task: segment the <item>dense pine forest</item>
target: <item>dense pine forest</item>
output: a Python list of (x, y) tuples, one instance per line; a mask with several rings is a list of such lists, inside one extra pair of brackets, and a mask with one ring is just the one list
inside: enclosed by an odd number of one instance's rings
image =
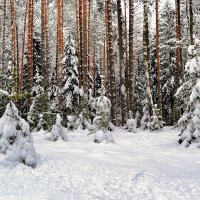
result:
[(200, 188), (200, 161), (199, 157), (200, 139), (200, 0), (0, 0), (0, 200), (137, 200), (199, 200)]
[[(199, 77), (200, 65), (200, 22), (200, 4), (198, 0), (151, 1), (145, 0), (141, 1), (127, 0), (81, 0), (67, 1), (59, 0), (55, 1), (49, 0), (0, 0), (0, 45), (1, 49), (0, 58), (0, 80), (1, 84), (0, 97), (0, 114), (2, 121), (1, 126), (4, 128), (5, 116), (12, 120), (16, 121), (16, 130), (20, 129), (22, 136), (26, 138), (26, 133), (30, 125), (30, 132), (43, 130), (51, 132), (50, 140), (55, 141), (60, 137), (66, 141), (68, 137), (62, 128), (72, 131), (79, 129), (83, 130), (87, 129), (91, 134), (95, 134), (94, 142), (99, 143), (103, 141), (113, 142), (112, 129), (120, 127), (134, 133), (138, 127), (144, 130), (148, 129), (152, 131), (161, 129), (165, 126), (172, 126), (180, 129), (179, 143), (188, 146), (192, 143), (199, 143), (200, 139), (200, 81)], [(15, 143), (17, 137), (15, 134), (8, 137), (9, 133), (2, 128), (1, 137), (5, 136), (8, 143), (2, 142), (0, 148), (6, 150), (10, 144)], [(25, 129), (23, 123), (27, 124)]]

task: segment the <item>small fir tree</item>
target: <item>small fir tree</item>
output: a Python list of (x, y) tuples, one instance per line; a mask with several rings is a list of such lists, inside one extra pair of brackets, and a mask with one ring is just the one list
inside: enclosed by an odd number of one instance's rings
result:
[(139, 112), (136, 113), (136, 116), (134, 120), (133, 117), (132, 111), (129, 111), (129, 117), (126, 124), (127, 128), (129, 132), (133, 132), (136, 133), (137, 126), (138, 122)]
[(95, 99), (93, 105), (96, 111), (96, 116), (94, 119), (95, 133), (94, 143), (99, 143), (104, 141), (108, 143), (113, 143), (114, 141), (112, 134), (109, 130), (110, 124), (111, 105), (111, 104), (110, 100), (105, 96), (106, 91), (104, 86), (102, 84), (102, 86), (99, 92), (100, 96)]
[(65, 47), (65, 55), (62, 61), (63, 67), (62, 71), (63, 81), (63, 87), (62, 91), (63, 105), (62, 103), (63, 112), (65, 113), (64, 117), (65, 121), (67, 119), (67, 115), (77, 115), (78, 111), (79, 92), (79, 88), (78, 69), (78, 60), (76, 51), (75, 42), (71, 33), (69, 33)]
[(153, 110), (153, 116), (151, 117), (150, 128), (151, 131), (157, 130), (161, 130), (159, 129), (163, 128), (164, 122), (162, 120), (162, 116), (160, 115), (160, 111), (157, 107), (157, 104), (155, 104)]
[(57, 100), (58, 94), (58, 88), (57, 83), (55, 70), (53, 70), (51, 77), (50, 86), (48, 96), (49, 94), (50, 104), (50, 111), (53, 113), (57, 113), (58, 111), (58, 98)]
[(31, 126), (31, 130), (36, 129), (37, 129), (38, 132), (41, 129), (45, 130), (49, 130), (50, 118), (48, 112), (49, 110), (48, 95), (44, 93), (44, 90), (42, 86), (42, 81), (43, 77), (40, 75), (39, 70), (37, 67), (36, 72), (34, 79), (34, 85), (32, 89), (32, 91), (33, 101), (27, 118)]
[(80, 113), (78, 119), (76, 121), (76, 125), (78, 130), (82, 130), (89, 129), (90, 128), (90, 124), (88, 120), (88, 113), (86, 109), (83, 109), (83, 112)]

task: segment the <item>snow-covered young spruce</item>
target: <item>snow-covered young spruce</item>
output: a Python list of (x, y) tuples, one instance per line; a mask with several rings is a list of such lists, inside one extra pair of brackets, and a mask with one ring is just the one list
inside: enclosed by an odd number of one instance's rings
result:
[(44, 88), (40, 85), (42, 85), (43, 76), (42, 78), (41, 72), (40, 72), (38, 67), (36, 67), (36, 73), (34, 77), (34, 85), (32, 89), (32, 93), (33, 99), (32, 104), (29, 111), (27, 118), (28, 121), (31, 127), (31, 130), (36, 129), (37, 129), (38, 132), (41, 129), (46, 130), (50, 128), (48, 127), (50, 123), (49, 122), (50, 120), (48, 114), (47, 116), (48, 109), (49, 111), (48, 95), (44, 93)]
[(66, 130), (68, 130), (64, 128), (61, 123), (62, 123), (62, 119), (60, 115), (58, 113), (56, 117), (56, 121), (55, 123), (52, 127), (51, 133), (50, 136), (50, 140), (53, 141), (57, 141), (59, 138), (60, 136), (62, 140), (67, 141), (68, 141), (67, 132)]
[(1, 118), (0, 119), (0, 151), (3, 153), (10, 152), (10, 155), (8, 156), (6, 160), (12, 162), (17, 163), (19, 162), (32, 167), (35, 168), (37, 164), (36, 153), (34, 148), (33, 145), (32, 134), (31, 136), (29, 125), (24, 119), (20, 118), (18, 114), (18, 110), (12, 101), (11, 101), (7, 104), (5, 112)]
[(163, 128), (164, 123), (162, 119), (162, 116), (160, 115), (160, 111), (157, 107), (157, 104), (155, 104), (153, 110), (153, 116), (151, 117), (150, 128), (151, 131), (157, 130), (161, 130), (159, 129)]
[(190, 45), (188, 49), (189, 57), (188, 61), (185, 67), (186, 80), (183, 84), (177, 91), (176, 96), (184, 100), (184, 103), (185, 111), (183, 115), (178, 122), (179, 127), (181, 132), (180, 136), (179, 143), (187, 147), (192, 143), (196, 143), (198, 148), (199, 146), (200, 148), (200, 41), (197, 39), (195, 39), (195, 45)]
[(58, 99), (57, 101), (58, 93), (58, 89), (56, 77), (56, 72), (54, 68), (51, 75), (50, 84), (50, 86), (48, 94), (50, 102), (50, 110), (53, 114), (54, 113), (58, 112)]
[(135, 119), (133, 119), (132, 112), (133, 111), (129, 111), (129, 119), (127, 120), (127, 124), (126, 125), (129, 132), (133, 132), (136, 133), (137, 124), (137, 120), (138, 116), (137, 115)]
[(114, 139), (112, 133), (108, 130), (110, 125), (110, 119), (111, 107), (111, 103), (109, 99), (105, 96), (106, 90), (105, 92), (105, 87), (102, 85), (100, 90), (99, 91), (100, 96), (95, 99), (93, 105), (96, 111), (96, 116), (93, 121), (95, 128), (94, 142), (96, 143), (100, 143), (104, 141), (108, 143), (114, 143)]
[(62, 108), (63, 106), (63, 112), (65, 113), (64, 118), (64, 120), (67, 120), (67, 115), (76, 115), (78, 111), (79, 90), (78, 64), (78, 60), (76, 50), (75, 42), (71, 33), (69, 33), (65, 47), (65, 55), (62, 61), (63, 69), (62, 68), (63, 84), (62, 93), (63, 103)]
[(81, 130), (90, 129), (90, 124), (88, 120), (88, 113), (86, 109), (83, 109), (83, 112), (80, 113), (78, 119), (76, 120), (76, 124), (77, 130)]

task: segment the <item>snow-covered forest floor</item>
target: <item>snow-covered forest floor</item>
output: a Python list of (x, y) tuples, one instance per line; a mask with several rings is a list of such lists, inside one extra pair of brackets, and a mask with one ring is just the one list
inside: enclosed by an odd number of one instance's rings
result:
[[(114, 131), (115, 144), (95, 144), (93, 141), (93, 136), (87, 136), (87, 132), (75, 132), (68, 135), (70, 141), (66, 142), (60, 140), (56, 142), (51, 142), (48, 140), (49, 134), (43, 134), (42, 132), (34, 133), (34, 145), (41, 158), (41, 162), (35, 170), (22, 164), (18, 164), (16, 168), (11, 168), (0, 165), (0, 200), (9, 200), (13, 199), (18, 200), (98, 200), (180, 200), (198, 200), (200, 191), (200, 162), (199, 149), (191, 147), (187, 148), (182, 147), (177, 143), (178, 137), (178, 133), (168, 127), (160, 132), (139, 131), (135, 134), (118, 129)], [(4, 160), (5, 156), (1, 154), (0, 160)]]

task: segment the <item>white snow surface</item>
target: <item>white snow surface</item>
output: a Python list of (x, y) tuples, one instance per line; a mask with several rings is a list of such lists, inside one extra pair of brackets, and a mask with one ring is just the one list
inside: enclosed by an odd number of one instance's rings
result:
[[(15, 168), (10, 168), (0, 165), (0, 200), (199, 200), (200, 186), (200, 149), (194, 147), (184, 148), (177, 143), (178, 137), (178, 131), (171, 130), (169, 126), (159, 132), (153, 132), (137, 130), (137, 133), (131, 133), (117, 128), (113, 133), (116, 142), (108, 144), (104, 143), (97, 144), (93, 142), (93, 135), (88, 136), (86, 131), (73, 132), (69, 134), (68, 142), (60, 140), (52, 143), (48, 140), (49, 134), (43, 134), (43, 132), (33, 133), (35, 150), (41, 155), (41, 164), (34, 169), (19, 163)], [(0, 155), (0, 161), (4, 159), (4, 155)]]

